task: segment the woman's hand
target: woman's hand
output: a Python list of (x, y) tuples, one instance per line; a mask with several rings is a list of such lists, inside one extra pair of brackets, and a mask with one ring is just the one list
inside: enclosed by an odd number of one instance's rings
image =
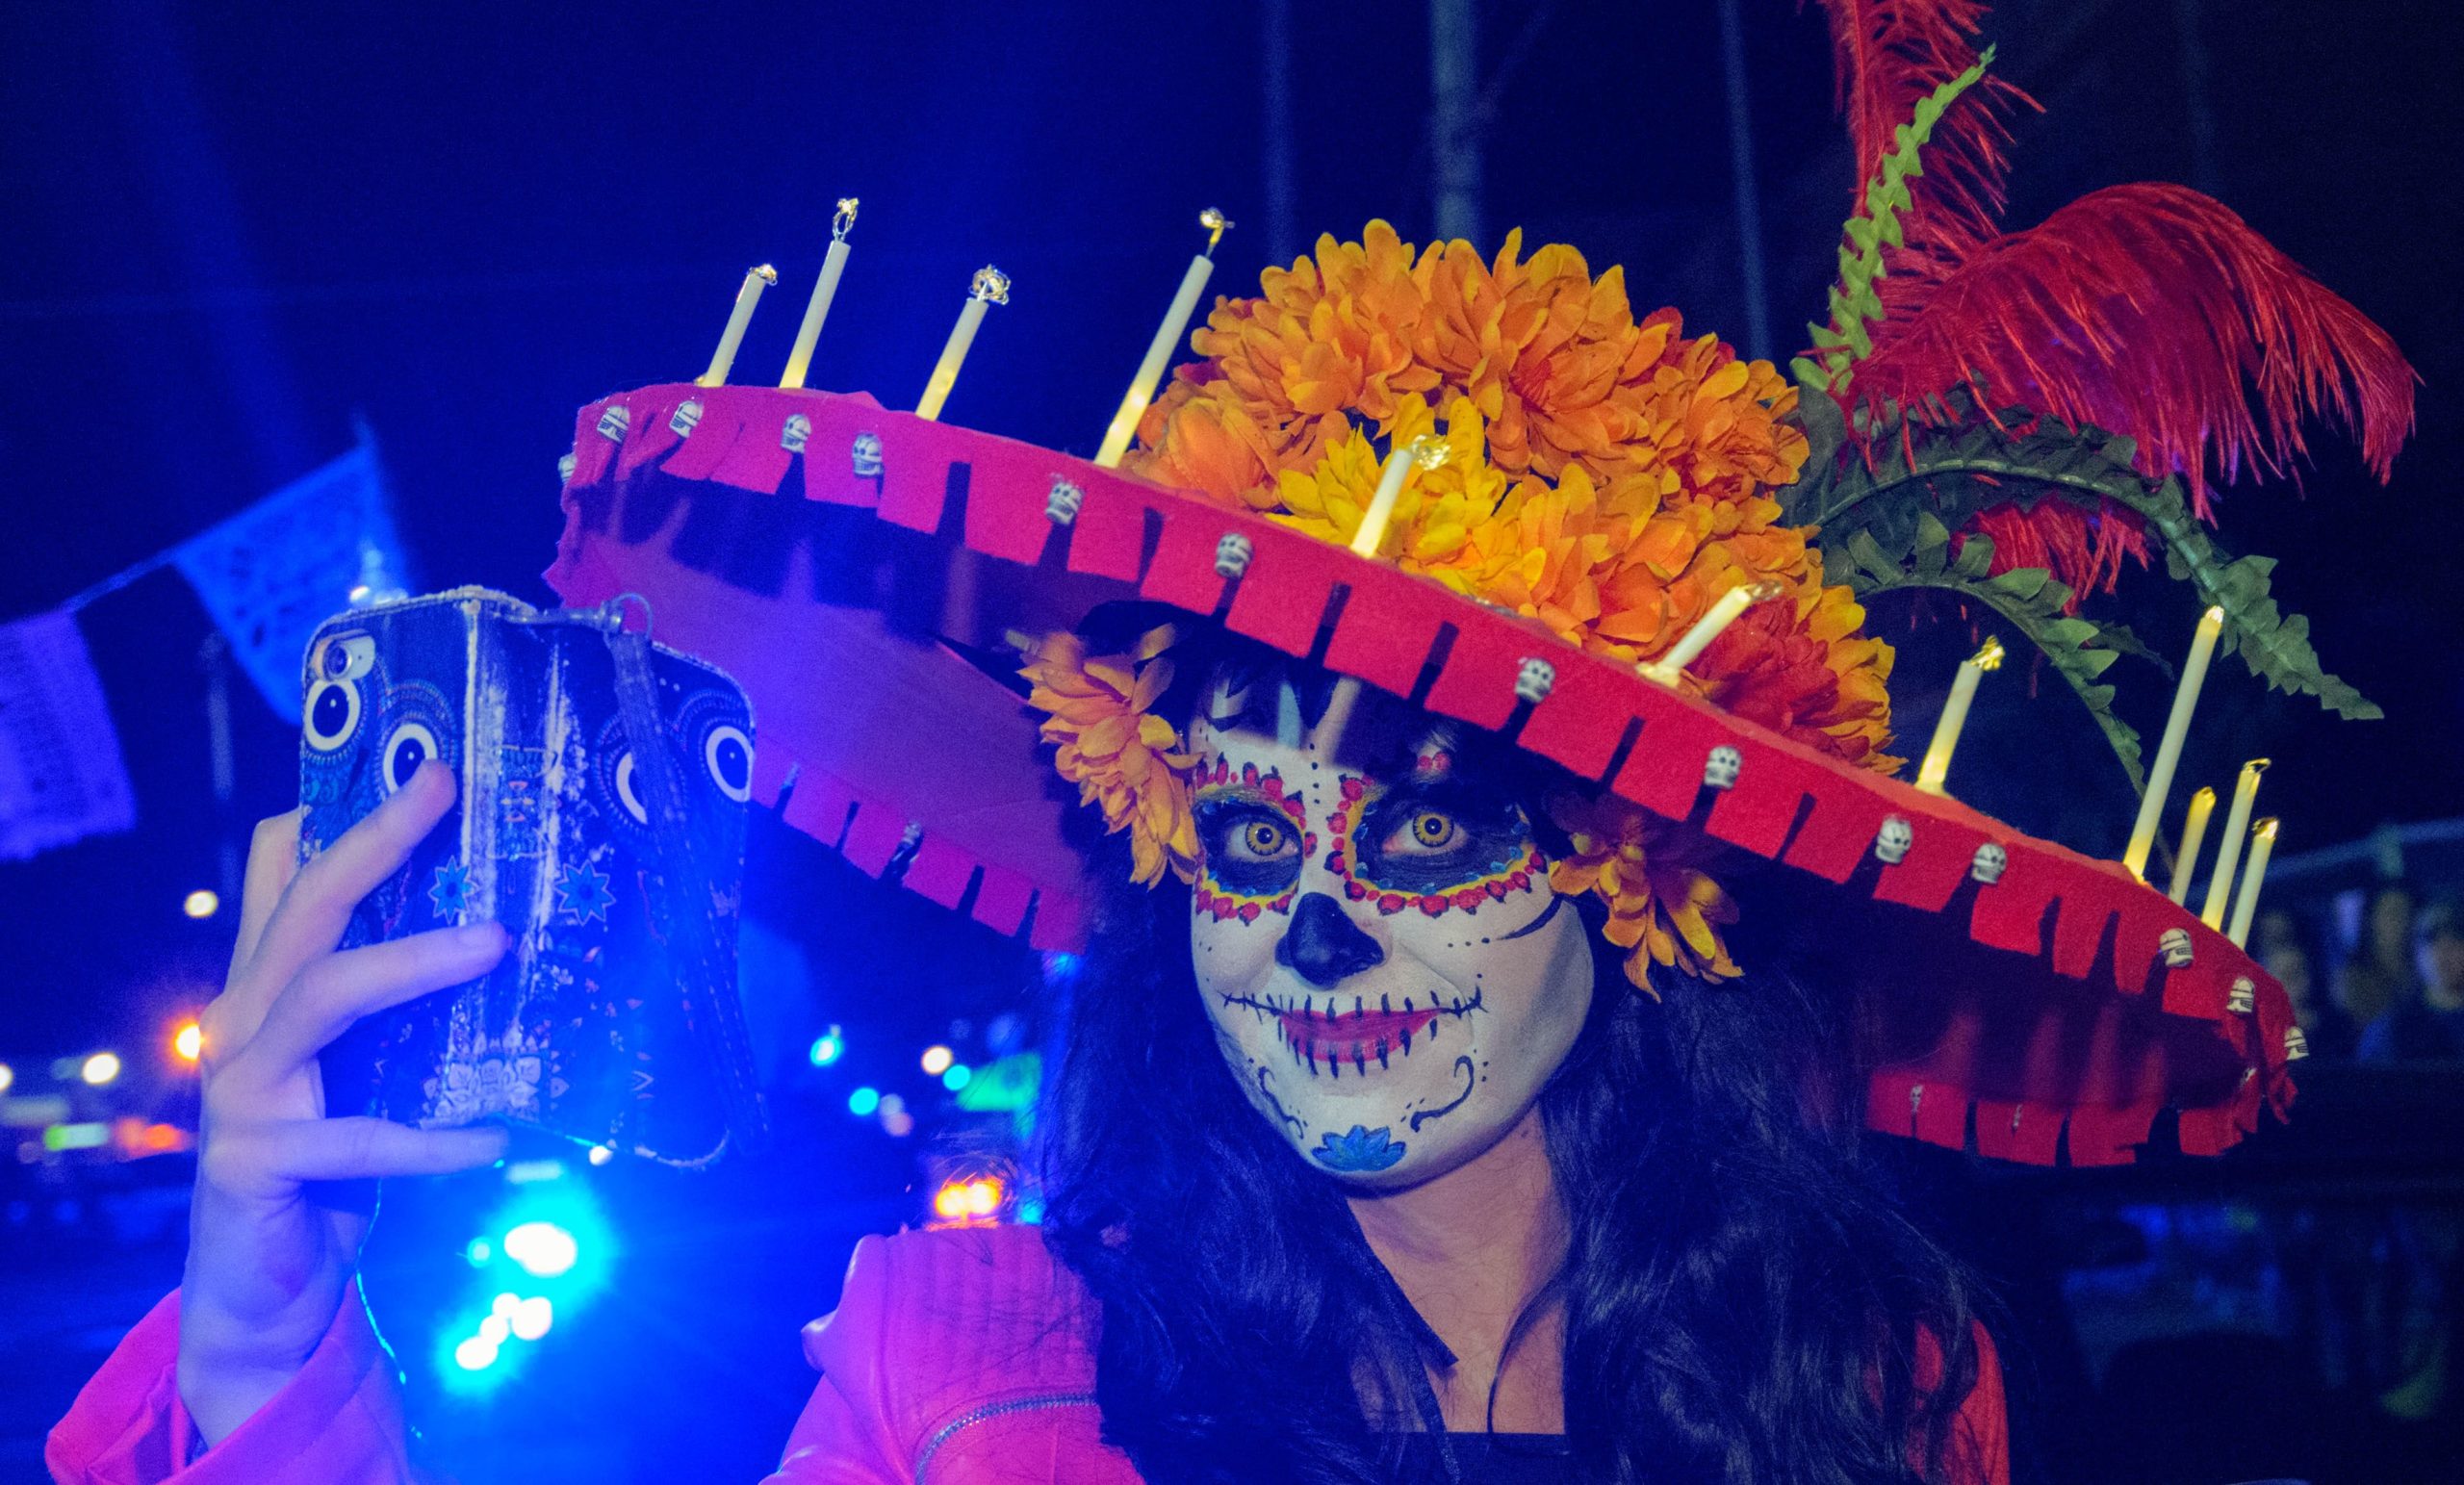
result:
[(397, 871), (452, 804), (456, 786), (449, 769), (430, 761), (399, 791), (302, 867), (296, 866), (298, 813), (263, 821), (252, 841), (234, 962), (223, 993), (203, 1012), (201, 1143), (182, 1298), (178, 1380), (183, 1400), (206, 1440), (221, 1440), (297, 1373), (336, 1319), (368, 1226), (367, 1212), (322, 1203), (313, 1183), (457, 1171), (496, 1161), (506, 1143), (500, 1128), (419, 1130), (370, 1116), (325, 1118), (318, 1053), (359, 1017), (487, 973), (505, 952), (504, 932), (493, 923), (445, 929), (339, 953), (336, 947), (357, 901)]

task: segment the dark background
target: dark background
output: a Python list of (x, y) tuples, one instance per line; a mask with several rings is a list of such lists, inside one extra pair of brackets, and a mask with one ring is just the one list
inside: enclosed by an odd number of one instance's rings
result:
[[(1431, 223), (1427, 10), (1398, 0), (1290, 7), (1295, 182), (1289, 220), (1266, 208), (1261, 9), (1255, 5), (262, 5), (101, 1), (0, 7), (0, 618), (37, 612), (210, 525), (374, 432), (423, 585), (483, 581), (539, 601), (558, 522), (552, 471), (583, 400), (700, 369), (748, 263), (781, 269), (736, 375), (759, 380), (782, 361), (841, 193), (863, 197), (852, 262), (813, 371), (814, 385), (913, 397), (977, 265), (997, 262), (1016, 283), (979, 339), (947, 418), (1053, 446), (1091, 450), (1196, 237), (1194, 210), (1219, 203), (1234, 218), (1214, 287), (1239, 293), (1264, 265), (1381, 216), (1417, 243)], [(2238, 488), (2221, 504), (2226, 547), (2279, 555), (2279, 598), (2314, 620), (2321, 657), (2387, 708), (2385, 722), (2343, 725), (2220, 664), (2194, 736), (2185, 780), (2224, 781), (2240, 758), (2266, 752), (2287, 852), (2464, 812), (2454, 742), (2464, 722), (2464, 589), (2448, 580), (2464, 516), (2445, 475), (2459, 450), (2452, 175), (2463, 47), (2450, 8), (2387, 0), (2029, 0), (1997, 8), (2002, 71), (2045, 106), (2015, 120), (2013, 225), (2112, 182), (2169, 179), (2207, 189), (2394, 334), (2423, 375), (2420, 431), (2384, 489), (2324, 434), (2299, 489)], [(141, 1046), (215, 987), (232, 919), (184, 920), (181, 896), (216, 883), (220, 842), (294, 798), (295, 723), (238, 691), (239, 807), (226, 816), (210, 800), (199, 649), (211, 627), (180, 579), (158, 575), (82, 613), (141, 803), (138, 830), (0, 867), (0, 1054), (21, 1067), (101, 1045)], [(1715, 6), (1683, 2), (1480, 6), (1486, 247), (1514, 225), (1625, 268), (1638, 312), (1663, 302), (1740, 344), (1748, 331)], [(916, 1157), (867, 1126), (684, 1202), (666, 1267), (636, 1261), (617, 1341), (746, 1404), (647, 1425), (635, 1460), (694, 1458), (693, 1477), (751, 1477), (774, 1452), (804, 1381), (783, 1328), (828, 1307), (849, 1233), (899, 1220)], [(1745, 48), (1774, 354), (1785, 358), (1818, 312), (1852, 185), (1822, 19), (1780, 0), (1745, 0)], [(977, 974), (846, 957), (855, 944), (917, 930), (791, 837), (757, 835), (764, 911), (820, 965), (790, 1021), (877, 1025), (881, 1045), (916, 1046), (964, 1015), (959, 984), (1015, 985), (1022, 965)], [(2021, 825), (2112, 855), (2128, 825), (2117, 769), (2057, 680), (2035, 705), (1981, 704), (1963, 755), (1963, 796)], [(15, 1433), (0, 1469), (32, 1468), (31, 1436), (176, 1267), (175, 1218), (115, 1267), (62, 1267), (56, 1243), (9, 1249), (41, 1344), (0, 1352)], [(1966, 628), (1880, 609), (1876, 629), (1902, 640), (1904, 730), (1920, 737)], [(2114, 605), (2164, 653), (2185, 645), (2194, 609), (2169, 582), (2132, 577)], [(2170, 688), (2147, 669), (2118, 671), (2125, 712), (2152, 734)], [(435, 1196), (435, 1252), (463, 1239), (450, 1197)], [(419, 1272), (418, 1216), (400, 1219), (403, 1273)], [(177, 1094), (152, 1057), (131, 1081)]]

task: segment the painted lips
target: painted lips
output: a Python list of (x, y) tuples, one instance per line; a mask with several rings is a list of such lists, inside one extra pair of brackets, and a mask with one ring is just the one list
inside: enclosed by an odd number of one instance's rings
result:
[(1287, 1044), (1315, 1072), (1321, 1058), (1338, 1077), (1342, 1063), (1350, 1063), (1357, 1073), (1365, 1074), (1367, 1063), (1373, 1058), (1383, 1068), (1398, 1050), (1408, 1055), (1414, 1037), (1426, 1034), (1442, 1012), (1435, 1007), (1408, 1011), (1279, 1011), (1275, 1016)]

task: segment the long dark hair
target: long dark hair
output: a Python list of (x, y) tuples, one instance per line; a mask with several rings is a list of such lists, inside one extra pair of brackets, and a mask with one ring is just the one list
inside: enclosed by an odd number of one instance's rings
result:
[[(1858, 1485), (1945, 1478), (1950, 1421), (1976, 1376), (1969, 1292), (1955, 1263), (1892, 1208), (1860, 1145), (1848, 999), (1789, 969), (1819, 937), (1776, 903), (1732, 938), (1750, 974), (1718, 987), (1668, 975), (1656, 1004), (1632, 990), (1612, 951), (1595, 937), (1597, 988), (1587, 1025), (1540, 1099), (1549, 1155), (1571, 1225), (1570, 1250), (1553, 1290), (1565, 1305), (1565, 1425), (1585, 1480)], [(1247, 1104), (1218, 1047), (1190, 970), (1188, 889), (1131, 887), (1126, 850), (1094, 841), (1093, 877), (1107, 884), (1096, 940), (1069, 989), (1061, 1059), (1040, 1117), (1047, 1243), (1101, 1301), (1098, 1390), (1106, 1434), (1151, 1481), (1374, 1481), (1396, 1477), (1424, 1345), (1331, 1179), (1310, 1168)], [(1918, 1386), (1919, 1334), (1942, 1350), (1939, 1383)]]

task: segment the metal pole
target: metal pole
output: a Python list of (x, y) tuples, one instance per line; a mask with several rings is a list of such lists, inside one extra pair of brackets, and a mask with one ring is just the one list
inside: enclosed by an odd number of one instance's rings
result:
[(1296, 213), (1296, 157), (1293, 101), (1291, 11), (1289, 0), (1262, 0), (1262, 167), (1265, 206), (1265, 240), (1268, 261), (1287, 267), (1299, 253)]
[(1734, 217), (1739, 240), (1745, 308), (1747, 353), (1753, 359), (1769, 359), (1771, 343), (1758, 190), (1757, 179), (1739, 0), (1721, 0), (1718, 7), (1732, 163)]
[(1434, 233), (1439, 238), (1482, 242), (1482, 143), (1474, 81), (1477, 33), (1475, 0), (1430, 0), (1432, 102), (1430, 119)]

